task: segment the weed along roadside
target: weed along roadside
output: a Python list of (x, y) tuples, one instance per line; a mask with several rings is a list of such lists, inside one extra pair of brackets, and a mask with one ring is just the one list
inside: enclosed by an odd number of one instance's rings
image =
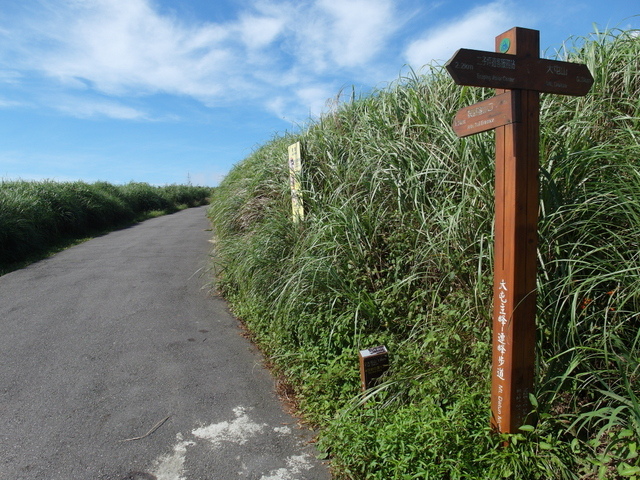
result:
[[(640, 147), (638, 132), (640, 77), (640, 37), (634, 31), (607, 31), (573, 41), (574, 46), (553, 61), (538, 59), (529, 30), (499, 35), (495, 52), (484, 53), (489, 65), (520, 65), (520, 55), (527, 55), (525, 66), (558, 75), (588, 78), (578, 65), (585, 65), (593, 78), (592, 88), (567, 96), (573, 84), (558, 78), (529, 79), (518, 94), (514, 85), (457, 86), (443, 67), (431, 66), (422, 74), (409, 73), (387, 88), (349, 100), (298, 133), (274, 138), (235, 167), (215, 191), (209, 212), (214, 227), (220, 289), (294, 392), (302, 415), (321, 430), (320, 444), (338, 479), (465, 478), (559, 479), (632, 478), (640, 472), (636, 449), (640, 434), (639, 330), (640, 294)], [(514, 357), (520, 355), (530, 365), (530, 390), (510, 394), (509, 401), (518, 408), (511, 426), (491, 418), (492, 379), (498, 376), (501, 317), (517, 322), (509, 309), (529, 311), (527, 340), (535, 317), (535, 340), (528, 343), (536, 358), (512, 341)], [(496, 259), (509, 249), (494, 241), (495, 186), (512, 175), (527, 185), (539, 184), (539, 197), (527, 192), (527, 236), (520, 237), (520, 215), (501, 231), (524, 244), (527, 281), (516, 288), (515, 273), (501, 274)], [(358, 364), (360, 352), (381, 344), (389, 351), (389, 370), (363, 394)], [(522, 128), (539, 102), (539, 148), (522, 146), (508, 139)], [(497, 156), (507, 155), (507, 147), (535, 156), (523, 173), (496, 168)], [(289, 146), (299, 143), (301, 171), (290, 177)], [(292, 187), (296, 183), (305, 215), (292, 215)], [(499, 151), (486, 127), (498, 125)], [(505, 217), (516, 206), (520, 200), (505, 200)], [(554, 90), (538, 95), (549, 81)], [(476, 67), (466, 56), (456, 61)], [(508, 298), (503, 315), (501, 298)], [(537, 237), (537, 249), (528, 240)]]
[(1, 181), (0, 183), (0, 274), (37, 260), (88, 237), (126, 226), (141, 220), (195, 206), (206, 205), (212, 192), (212, 188), (187, 185), (171, 185), (157, 187), (135, 181), (125, 185), (114, 185), (107, 182), (96, 182), (92, 184), (81, 182), (27, 181)]

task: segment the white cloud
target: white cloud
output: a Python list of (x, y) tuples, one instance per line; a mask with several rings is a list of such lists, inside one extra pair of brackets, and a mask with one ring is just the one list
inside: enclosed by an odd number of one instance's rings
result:
[(507, 0), (500, 0), (475, 8), (462, 17), (441, 27), (431, 30), (423, 37), (409, 44), (405, 52), (405, 58), (410, 65), (418, 68), (433, 61), (444, 61), (449, 59), (458, 48), (469, 48), (494, 51), (493, 45), (495, 36), (513, 26), (516, 18), (515, 7)]
[(36, 58), (47, 75), (63, 79), (84, 78), (101, 91), (118, 95), (134, 92), (156, 93), (164, 92), (206, 97), (218, 94), (221, 89), (213, 77), (231, 60), (228, 52), (219, 46), (229, 34), (225, 29), (210, 25), (192, 29), (182, 26), (170, 17), (162, 17), (153, 10), (146, 0), (129, 0), (125, 3), (111, 0), (94, 0), (79, 5), (75, 4), (66, 13), (68, 24), (64, 29), (48, 31), (49, 35), (56, 37), (59, 48), (41, 53), (48, 59)]
[(285, 21), (283, 18), (271, 17), (261, 17), (252, 15), (243, 17), (240, 21), (239, 27), (241, 38), (247, 46), (251, 50), (264, 48), (272, 43), (283, 30)]
[(272, 112), (277, 118), (287, 119), (289, 114), (287, 108), (288, 103), (286, 98), (281, 96), (276, 96), (278, 97), (271, 98), (266, 101), (265, 105), (268, 111)]
[[(0, 32), (13, 47), (13, 63), (20, 64), (13, 74), (4, 76), (5, 81), (16, 80), (22, 72), (36, 71), (56, 80), (62, 89), (93, 91), (121, 98), (162, 93), (194, 97), (209, 107), (239, 100), (261, 100), (267, 109), (280, 109), (272, 99), (289, 95), (304, 103), (303, 109), (317, 113), (323, 110), (327, 99), (336, 93), (332, 82), (323, 83), (322, 76), (347, 71), (361, 78), (376, 67), (377, 57), (399, 26), (393, 0), (307, 0), (295, 3), (291, 0), (253, 0), (226, 22), (186, 22), (158, 11), (150, 0), (38, 0), (41, 15), (34, 15)], [(143, 113), (122, 104), (76, 103), (55, 107), (75, 116), (90, 117), (101, 115), (124, 119), (145, 118)]]
[(386, 42), (388, 36), (395, 30), (396, 26), (393, 4), (390, 0), (318, 0), (318, 7), (328, 15), (330, 28), (325, 34), (325, 40), (330, 49), (330, 53), (339, 66), (358, 66), (370, 61)]
[(393, 0), (318, 0), (312, 4), (304, 3), (297, 6), (296, 13), (291, 26), (294, 35), (293, 42), (298, 62), (313, 72), (320, 73), (335, 69), (360, 69), (375, 60), (391, 36), (400, 27)]
[(9, 100), (0, 97), (0, 108), (12, 108), (25, 106), (25, 104), (21, 102), (17, 101)]
[(0, 70), (0, 82), (7, 84), (14, 84), (18, 83), (22, 76), (19, 72), (15, 71), (7, 70)]
[(295, 88), (291, 94), (287, 96), (276, 96), (267, 100), (265, 103), (266, 108), (276, 116), (297, 125), (303, 124), (311, 118), (316, 118), (323, 114), (328, 112), (337, 105), (339, 99), (336, 90), (327, 85), (317, 83)]
[(105, 117), (123, 120), (141, 120), (150, 118), (145, 113), (134, 108), (111, 101), (89, 100), (70, 97), (58, 102), (53, 106), (58, 110), (74, 117), (81, 118), (88, 118)]
[(307, 106), (309, 110), (305, 112), (307, 115), (318, 116), (323, 113), (327, 112), (328, 109), (331, 108), (331, 99), (336, 97), (337, 93), (327, 86), (319, 85), (313, 85), (303, 88), (297, 89), (295, 93), (297, 98), (302, 104)]

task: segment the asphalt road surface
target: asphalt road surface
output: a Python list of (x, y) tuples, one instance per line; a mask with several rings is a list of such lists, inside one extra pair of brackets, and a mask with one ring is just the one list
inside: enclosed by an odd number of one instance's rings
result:
[(262, 366), (259, 352), (241, 335), (237, 321), (230, 315), (223, 300), (214, 296), (206, 286), (208, 279), (203, 274), (211, 245), (205, 206), (154, 219), (94, 239), (18, 271), (0, 277), (0, 480), (206, 480), (246, 479), (267, 480), (329, 479), (328, 468), (316, 459), (310, 431), (300, 428), (296, 420), (285, 412), (274, 391), (274, 380)]

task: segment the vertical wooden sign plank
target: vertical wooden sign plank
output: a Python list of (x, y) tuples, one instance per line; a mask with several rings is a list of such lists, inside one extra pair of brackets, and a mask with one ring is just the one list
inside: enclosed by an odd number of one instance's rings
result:
[[(511, 92), (514, 104), (520, 113), (521, 121), (496, 128), (496, 175), (495, 250), (493, 332), (492, 392), (491, 397), (492, 425), (498, 432), (515, 433), (526, 420), (531, 408), (529, 396), (533, 391), (535, 355), (536, 267), (537, 233), (539, 141), (539, 92), (527, 90), (519, 91), (520, 95), (512, 90), (497, 90), (496, 93)], [(539, 55), (539, 31), (515, 28), (496, 37), (496, 51), (537, 59)]]
[(304, 208), (300, 180), (302, 172), (301, 157), (301, 151), (300, 142), (296, 142), (288, 147), (289, 168), (292, 206), (293, 222), (298, 223), (304, 219)]

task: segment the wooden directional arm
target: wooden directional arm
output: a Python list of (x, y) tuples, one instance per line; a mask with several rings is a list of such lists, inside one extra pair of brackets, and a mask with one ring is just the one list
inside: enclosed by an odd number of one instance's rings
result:
[(519, 100), (520, 96), (519, 91), (515, 90), (497, 95), (491, 98), (462, 109), (457, 112), (453, 122), (453, 128), (458, 137), (464, 137), (493, 129), (520, 121)]
[(589, 91), (593, 83), (593, 78), (586, 65), (546, 59), (537, 58), (538, 54), (525, 56), (466, 49), (459, 49), (445, 66), (456, 84), (501, 89), (518, 89), (577, 96), (583, 96)]

